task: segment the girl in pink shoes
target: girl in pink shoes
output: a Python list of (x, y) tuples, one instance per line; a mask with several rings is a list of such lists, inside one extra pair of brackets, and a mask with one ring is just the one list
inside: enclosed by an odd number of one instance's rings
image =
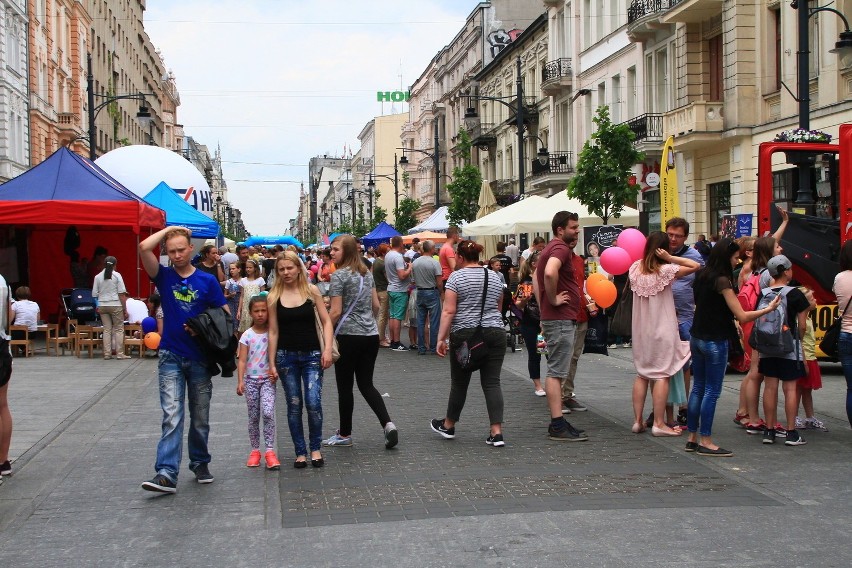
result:
[(251, 315), (253, 325), (242, 334), (239, 341), (237, 395), (246, 397), (249, 421), (248, 430), (252, 449), (247, 462), (247, 467), (258, 467), (261, 461), (260, 442), (260, 416), (263, 415), (264, 426), (263, 431), (266, 450), (264, 456), (267, 469), (278, 470), (281, 464), (273, 448), (276, 428), (275, 421), (275, 401), (276, 397), (275, 378), (269, 368), (268, 345), (268, 308), (265, 296), (254, 296), (249, 300), (248, 309)]

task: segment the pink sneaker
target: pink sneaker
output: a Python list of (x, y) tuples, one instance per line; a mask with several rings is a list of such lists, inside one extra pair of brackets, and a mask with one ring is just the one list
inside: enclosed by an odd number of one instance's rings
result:
[(266, 450), (265, 456), (266, 468), (269, 470), (278, 470), (280, 467), (280, 462), (277, 456), (273, 450)]

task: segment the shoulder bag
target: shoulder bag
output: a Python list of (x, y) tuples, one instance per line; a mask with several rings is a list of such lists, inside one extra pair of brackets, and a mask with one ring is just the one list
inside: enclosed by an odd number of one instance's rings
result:
[(839, 353), (839, 336), (841, 332), (841, 325), (843, 317), (852, 301), (851, 296), (842, 313), (840, 312), (826, 331), (819, 345), (820, 349), (828, 356), (836, 359)]
[(470, 372), (480, 369), (487, 359), (488, 351), (484, 338), (482, 327), (482, 320), (488, 285), (489, 270), (485, 267), (484, 272), (484, 279), (479, 322), (470, 338), (461, 343), (455, 350), (455, 357), (457, 362), (463, 371)]
[(614, 313), (610, 326), (609, 335), (613, 336), (619, 336), (623, 338), (632, 336), (632, 314), (633, 298), (632, 289), (630, 285), (630, 280), (628, 279), (623, 289), (621, 299)]

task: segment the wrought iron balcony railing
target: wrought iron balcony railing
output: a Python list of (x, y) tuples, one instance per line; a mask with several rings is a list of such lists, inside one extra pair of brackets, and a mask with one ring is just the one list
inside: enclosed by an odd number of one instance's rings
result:
[(649, 113), (641, 115), (629, 120), (625, 123), (635, 135), (634, 143), (637, 143), (652, 140), (662, 140), (663, 136), (663, 125), (664, 123), (662, 114)]
[(564, 77), (570, 77), (572, 70), (572, 62), (571, 58), (562, 58), (546, 63), (542, 69), (542, 83), (544, 83)]

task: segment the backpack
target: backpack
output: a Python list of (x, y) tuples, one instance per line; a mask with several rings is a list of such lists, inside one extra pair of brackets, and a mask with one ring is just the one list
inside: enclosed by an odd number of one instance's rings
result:
[(761, 316), (755, 320), (748, 343), (762, 356), (769, 357), (778, 357), (788, 359), (796, 358), (791, 356), (797, 354), (797, 342), (794, 337), (793, 332), (787, 324), (787, 295), (794, 287), (784, 286), (778, 293), (770, 288), (763, 288), (762, 296), (757, 306), (758, 310), (765, 308), (780, 294), (782, 300), (776, 309)]
[(761, 290), (759, 282), (763, 269), (757, 273), (752, 273), (744, 283), (737, 295), (737, 297), (744, 311), (754, 311), (756, 308)]

